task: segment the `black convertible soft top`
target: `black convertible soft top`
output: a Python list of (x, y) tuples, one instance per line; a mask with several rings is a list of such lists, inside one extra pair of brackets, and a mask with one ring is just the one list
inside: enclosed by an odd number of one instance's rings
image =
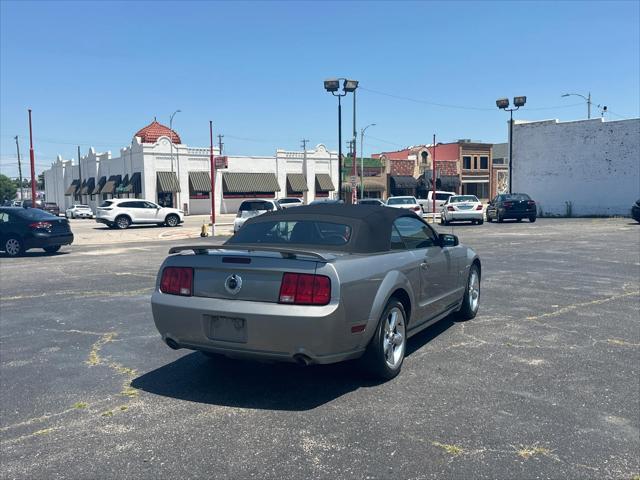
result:
[[(311, 220), (344, 224), (351, 226), (352, 234), (350, 241), (343, 245), (330, 246), (322, 245), (322, 250), (339, 251), (354, 253), (369, 253), (386, 251), (390, 250), (390, 239), (393, 222), (400, 217), (420, 218), (414, 213), (406, 209), (371, 205), (364, 205), (318, 204), (314, 205), (294, 207), (268, 213), (246, 220), (246, 225), (257, 223), (280, 221)], [(236, 241), (232, 237), (226, 244), (234, 245), (245, 243)], [(309, 248), (309, 244), (300, 247)]]

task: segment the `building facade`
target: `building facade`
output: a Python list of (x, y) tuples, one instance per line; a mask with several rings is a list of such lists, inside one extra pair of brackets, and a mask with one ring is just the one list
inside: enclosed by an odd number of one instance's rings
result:
[(556, 120), (533, 122), (514, 122), (513, 133), (513, 192), (526, 192), (536, 201), (541, 215), (581, 216), (604, 215), (629, 215), (630, 206), (640, 195), (640, 118), (608, 122), (598, 118), (587, 120), (560, 122)]
[[(92, 148), (76, 162), (58, 157), (49, 170), (44, 171), (46, 201), (54, 201), (63, 209), (77, 203), (89, 204), (93, 210), (105, 200), (112, 198), (143, 198), (167, 206), (180, 208), (189, 214), (210, 214), (211, 203), (210, 148), (190, 147), (182, 143), (178, 134), (155, 120), (134, 135), (130, 146), (121, 149), (119, 157), (112, 157), (110, 152), (98, 153)], [(335, 197), (338, 174), (337, 153), (329, 151), (321, 144), (313, 150), (302, 152), (277, 150), (275, 156), (235, 156), (219, 157), (218, 148), (212, 149), (217, 163), (214, 189), (216, 213), (235, 213), (244, 198), (281, 198), (287, 196), (298, 196), (309, 202), (318, 197)]]

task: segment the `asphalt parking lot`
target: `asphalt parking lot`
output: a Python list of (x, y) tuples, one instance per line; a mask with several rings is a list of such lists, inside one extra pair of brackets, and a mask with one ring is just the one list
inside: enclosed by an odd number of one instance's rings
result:
[(195, 352), (171, 350), (162, 343), (153, 324), (149, 300), (158, 268), (170, 245), (202, 239), (71, 246), (50, 257), (35, 251), (19, 259), (0, 258), (0, 381), (2, 478), (206, 478), (511, 479), (630, 479), (640, 473), (640, 226), (628, 219), (539, 220), (535, 223), (510, 223), (452, 227), (463, 243), (476, 248), (484, 264), (480, 313), (473, 321), (459, 323), (446, 319), (411, 340), (401, 376), (385, 384), (363, 380), (354, 364), (306, 367), (238, 361), (214, 362)]

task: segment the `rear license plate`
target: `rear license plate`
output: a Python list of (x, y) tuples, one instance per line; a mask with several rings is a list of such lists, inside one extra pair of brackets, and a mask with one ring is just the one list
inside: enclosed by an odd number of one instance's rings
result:
[(458, 208), (461, 210), (467, 210), (472, 208), (472, 205), (460, 205)]
[(240, 343), (247, 343), (247, 335), (246, 320), (239, 318), (233, 318), (221, 316), (216, 316), (204, 315), (205, 319), (209, 325), (209, 333), (208, 337), (213, 340), (217, 340)]

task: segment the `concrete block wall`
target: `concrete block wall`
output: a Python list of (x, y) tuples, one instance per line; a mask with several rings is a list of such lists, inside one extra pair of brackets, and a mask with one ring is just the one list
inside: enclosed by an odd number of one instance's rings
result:
[(629, 215), (630, 207), (640, 195), (640, 119), (605, 122), (599, 118), (572, 122), (547, 121), (524, 123), (514, 123), (513, 162), (513, 192), (526, 192), (535, 199), (544, 215), (566, 215), (570, 209), (572, 216)]

